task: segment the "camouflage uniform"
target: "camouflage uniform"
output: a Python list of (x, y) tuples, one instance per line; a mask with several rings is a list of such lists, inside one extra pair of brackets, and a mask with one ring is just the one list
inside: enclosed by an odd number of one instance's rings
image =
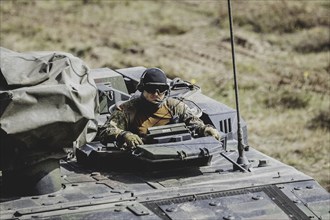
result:
[[(142, 112), (145, 113), (148, 109), (148, 103), (140, 97), (128, 101), (119, 106), (119, 107), (111, 116), (103, 126), (100, 131), (100, 139), (102, 143), (106, 143), (115, 141), (119, 138), (121, 133), (125, 131), (129, 131), (143, 137), (146, 133), (140, 133), (137, 129), (134, 121)], [(160, 119), (168, 118), (168, 123), (179, 123), (184, 122), (188, 127), (192, 126), (195, 133), (200, 136), (204, 136), (204, 129), (210, 126), (204, 124), (202, 120), (195, 116), (184, 102), (173, 98), (167, 98), (164, 102), (161, 107), (166, 108), (168, 113), (163, 115)], [(152, 118), (152, 110), (150, 116)], [(159, 125), (164, 125), (162, 124), (156, 124)]]

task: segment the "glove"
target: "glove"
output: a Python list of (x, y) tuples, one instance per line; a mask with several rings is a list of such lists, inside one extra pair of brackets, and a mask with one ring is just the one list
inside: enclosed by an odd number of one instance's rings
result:
[(209, 127), (205, 127), (204, 132), (204, 136), (213, 136), (215, 139), (220, 140), (220, 136), (219, 133), (215, 128), (211, 127), (207, 126)]
[(125, 132), (125, 134), (123, 136), (123, 140), (127, 145), (128, 149), (133, 149), (138, 145), (144, 144), (143, 143), (143, 142), (141, 138), (137, 135), (130, 132)]

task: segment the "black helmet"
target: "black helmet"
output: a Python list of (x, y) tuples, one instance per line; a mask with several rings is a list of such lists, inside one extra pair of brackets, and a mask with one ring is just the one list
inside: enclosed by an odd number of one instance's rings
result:
[(141, 76), (139, 84), (138, 83), (137, 88), (141, 93), (147, 85), (152, 85), (154, 86), (165, 87), (167, 91), (169, 89), (169, 85), (167, 84), (167, 80), (166, 75), (161, 69), (157, 68), (149, 68), (145, 70)]

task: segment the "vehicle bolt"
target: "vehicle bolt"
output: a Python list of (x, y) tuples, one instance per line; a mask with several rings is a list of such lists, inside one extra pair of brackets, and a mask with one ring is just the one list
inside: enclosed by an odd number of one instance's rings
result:
[(308, 189), (313, 189), (315, 187), (313, 185), (309, 185), (305, 187)]
[(294, 190), (301, 190), (303, 188), (299, 187), (294, 187)]
[(268, 166), (268, 160), (266, 159), (260, 159), (259, 162), (258, 167), (264, 167)]
[(233, 216), (229, 215), (222, 218), (225, 220), (234, 220), (236, 218)]
[(71, 210), (75, 210), (79, 208), (75, 206), (74, 207), (70, 207), (67, 209)]
[(252, 199), (255, 200), (262, 200), (264, 198), (262, 196), (256, 195), (258, 196), (253, 196)]
[(168, 212), (173, 212), (177, 210), (175, 207), (170, 207), (165, 210)]
[(99, 176), (101, 174), (98, 172), (94, 172), (89, 175), (91, 176)]
[(213, 201), (208, 204), (211, 206), (219, 206), (222, 204), (219, 202)]

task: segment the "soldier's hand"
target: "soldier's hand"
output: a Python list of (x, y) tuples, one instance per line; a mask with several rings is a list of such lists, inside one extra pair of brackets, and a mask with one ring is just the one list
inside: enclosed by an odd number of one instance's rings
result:
[(138, 145), (139, 145), (143, 144), (143, 142), (141, 138), (137, 135), (130, 132), (126, 132), (128, 133), (125, 133), (123, 137), (124, 141), (127, 145), (127, 146), (129, 149), (133, 149)]
[(206, 127), (204, 130), (204, 136), (213, 136), (215, 139), (220, 140), (220, 136), (219, 133), (215, 128), (211, 127)]

